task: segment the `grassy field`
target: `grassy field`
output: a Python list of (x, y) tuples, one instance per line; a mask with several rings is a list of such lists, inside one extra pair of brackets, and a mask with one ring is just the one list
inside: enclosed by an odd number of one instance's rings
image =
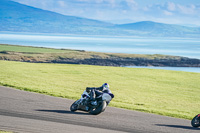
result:
[(64, 50), (58, 49), (47, 48), (41, 47), (37, 47), (25, 46), (9, 45), (4, 44), (0, 44), (0, 51), (12, 51), (17, 52), (32, 53), (62, 53), (72, 51), (70, 50), (62, 49)]
[(0, 130), (0, 133), (11, 133), (13, 132), (4, 131)]
[(131, 54), (115, 53), (111, 53), (93, 52), (81, 50), (60, 49), (47, 48), (41, 47), (22, 46), (13, 45), (1, 44), (0, 45), (0, 56), (5, 56), (8, 58), (18, 60), (17, 57), (20, 56), (33, 57), (37, 60), (42, 60), (40, 59), (46, 60), (51, 58), (55, 58), (55, 59), (60, 57), (63, 58), (83, 59), (94, 58), (94, 57), (99, 58), (105, 59), (114, 57), (137, 58), (157, 59), (180, 59), (180, 57), (176, 56), (161, 55), (157, 54), (152, 55), (136, 54)]
[(75, 100), (79, 98), (86, 87), (97, 87), (106, 82), (110, 84), (111, 89), (115, 96), (110, 105), (111, 106), (152, 113), (181, 118), (190, 119), (199, 113), (200, 102), (200, 73), (179, 72), (175, 71), (159, 70), (135, 68), (110, 67), (83, 65), (56, 64), (36, 63), (30, 63), (7, 61), (0, 61), (0, 85), (12, 87), (23, 90), (36, 92), (59, 97), (67, 98)]

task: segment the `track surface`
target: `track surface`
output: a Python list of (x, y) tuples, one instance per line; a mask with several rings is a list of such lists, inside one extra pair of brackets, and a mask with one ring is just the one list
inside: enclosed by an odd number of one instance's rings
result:
[(107, 107), (106, 111), (97, 116), (91, 115), (87, 113), (79, 111), (74, 113), (70, 112), (69, 107), (75, 101), (66, 99), (53, 97), (40, 94), (22, 91), (15, 89), (4, 87), (0, 87), (0, 129), (2, 130), (13, 131), (21, 133), (70, 133), (74, 132), (79, 133), (117, 133), (121, 132), (144, 133), (199, 133), (200, 129), (191, 127), (189, 120), (178, 119), (174, 118), (168, 117), (128, 110), (115, 108), (111, 107)]

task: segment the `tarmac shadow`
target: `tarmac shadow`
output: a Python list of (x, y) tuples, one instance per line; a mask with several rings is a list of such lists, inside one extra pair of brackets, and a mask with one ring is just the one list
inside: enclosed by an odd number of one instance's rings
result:
[(48, 112), (59, 113), (68, 114), (72, 114), (85, 115), (92, 115), (86, 112), (74, 112), (66, 110), (43, 110), (39, 109), (34, 111)]
[(195, 128), (191, 126), (187, 126), (179, 125), (171, 125), (159, 124), (155, 124), (158, 126), (162, 126), (169, 127), (178, 128), (192, 130), (200, 130), (200, 128)]

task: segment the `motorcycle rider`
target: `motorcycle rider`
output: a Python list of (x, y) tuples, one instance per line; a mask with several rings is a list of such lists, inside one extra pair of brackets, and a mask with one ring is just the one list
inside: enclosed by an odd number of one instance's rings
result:
[[(108, 93), (113, 99), (114, 97), (114, 96), (109, 88), (109, 84), (108, 83), (104, 83), (101, 87), (87, 87), (86, 90), (87, 93), (90, 93), (90, 99), (92, 102), (90, 103), (94, 105), (97, 104), (95, 100), (95, 98), (103, 94), (104, 93)], [(109, 104), (109, 103), (110, 102), (106, 103)]]

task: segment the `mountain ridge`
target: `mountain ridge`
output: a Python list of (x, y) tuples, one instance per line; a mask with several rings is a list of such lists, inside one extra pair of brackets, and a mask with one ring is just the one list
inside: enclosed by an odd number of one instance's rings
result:
[(176, 25), (166, 24), (149, 21), (143, 21), (134, 23), (124, 24), (114, 24), (97, 20), (90, 19), (73, 16), (69, 16), (60, 14), (55, 12), (45, 10), (29, 6), (16, 2), (9, 0), (0, 0), (0, 31), (21, 32), (47, 33), (53, 33), (72, 34), (95, 35), (110, 35), (133, 36), (139, 36), (162, 37), (199, 37), (200, 33), (200, 27), (189, 27)]
[(166, 24), (157, 22), (147, 21), (142, 21), (140, 22), (124, 24), (121, 24), (117, 26), (117, 27), (125, 29), (139, 30), (140, 31), (148, 32), (155, 35), (159, 33), (165, 34), (166, 35), (170, 35), (171, 33), (175, 33), (176, 35), (180, 35), (180, 36), (184, 34), (191, 34), (195, 32), (200, 34), (200, 28), (198, 27), (189, 27), (180, 25), (172, 24)]

